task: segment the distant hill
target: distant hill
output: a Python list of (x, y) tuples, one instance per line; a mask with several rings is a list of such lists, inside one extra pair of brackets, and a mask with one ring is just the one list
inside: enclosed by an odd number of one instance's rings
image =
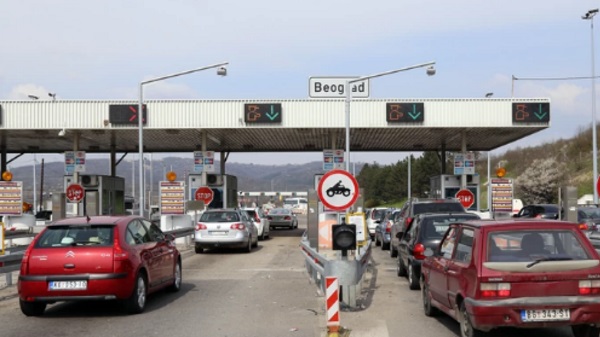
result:
[[(305, 191), (312, 188), (315, 174), (321, 174), (325, 173), (322, 169), (322, 162), (312, 162), (307, 164), (274, 166), (254, 164), (227, 163), (225, 173), (236, 176), (238, 181), (238, 191)], [(152, 179), (149, 170), (145, 178), (149, 185), (151, 178), (156, 192), (158, 182), (165, 179), (165, 173), (172, 169), (177, 175), (177, 180), (184, 180), (193, 170), (193, 161), (187, 158), (175, 157), (170, 157), (160, 160), (154, 160), (152, 166)], [(48, 162), (44, 164), (43, 184), (44, 198), (48, 198), (49, 193), (62, 193), (64, 188), (64, 162)], [(117, 167), (116, 175), (125, 178), (126, 184), (125, 190), (127, 195), (139, 194), (138, 174), (138, 161), (130, 161), (124, 160)], [(24, 201), (33, 202), (33, 198), (31, 190), (33, 186), (33, 167), (29, 166), (11, 167), (15, 181), (23, 181), (24, 189)], [(86, 174), (94, 174), (109, 175), (109, 164), (108, 159), (88, 159), (86, 163)], [(41, 177), (41, 168), (39, 163), (36, 167), (36, 198), (39, 198)], [(217, 172), (220, 164), (216, 161), (215, 166)], [(358, 171), (363, 164), (357, 164)], [(135, 179), (135, 185), (132, 184), (132, 179)]]

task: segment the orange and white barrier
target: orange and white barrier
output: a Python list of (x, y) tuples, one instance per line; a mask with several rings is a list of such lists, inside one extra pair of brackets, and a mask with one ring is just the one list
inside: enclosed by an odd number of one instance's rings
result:
[(339, 330), (340, 325), (339, 310), (339, 292), (338, 277), (326, 277), (326, 300), (327, 322), (327, 327), (329, 336), (336, 336)]

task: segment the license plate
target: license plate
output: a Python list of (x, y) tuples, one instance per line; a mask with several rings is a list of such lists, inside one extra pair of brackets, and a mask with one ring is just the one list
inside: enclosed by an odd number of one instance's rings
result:
[(551, 321), (561, 321), (570, 320), (570, 311), (566, 308), (561, 309), (547, 309), (525, 310), (521, 310), (521, 317), (523, 322), (528, 322)]
[(53, 281), (49, 282), (49, 290), (86, 290), (87, 288), (87, 281), (85, 280), (82, 280), (78, 281)]
[(228, 232), (226, 231), (210, 231), (210, 234), (216, 236), (223, 236), (227, 235)]

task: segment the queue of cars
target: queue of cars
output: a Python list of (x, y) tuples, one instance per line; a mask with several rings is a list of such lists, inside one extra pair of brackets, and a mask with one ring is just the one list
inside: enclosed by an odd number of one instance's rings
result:
[[(483, 220), (477, 215), (452, 206), (453, 199), (410, 199), (399, 211), (390, 211), (380, 223), (392, 223), (390, 255), (397, 254), (397, 275), (407, 277), (409, 289), (420, 289), (425, 316), (434, 316), (444, 312), (459, 323), (461, 337), (483, 336), (488, 331), (502, 327), (530, 328), (570, 326), (574, 337), (600, 336), (600, 256), (586, 235), (588, 230), (600, 225), (600, 209), (593, 207), (579, 207), (577, 223), (555, 220), (558, 216), (558, 208), (551, 204), (526, 205), (510, 220)], [(416, 211), (420, 206), (429, 209), (422, 212)]]

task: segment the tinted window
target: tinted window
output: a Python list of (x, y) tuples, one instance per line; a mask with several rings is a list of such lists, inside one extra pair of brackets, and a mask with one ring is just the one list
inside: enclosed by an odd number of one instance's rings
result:
[(150, 242), (152, 241), (146, 228), (140, 221), (134, 220), (127, 226), (126, 235), (126, 242), (131, 245), (142, 244), (146, 242)]
[(414, 205), (413, 210), (413, 215), (425, 213), (429, 213), (429, 212), (433, 213), (438, 212), (436, 213), (466, 212), (460, 203), (419, 203)]
[(93, 226), (50, 226), (41, 234), (39, 239), (36, 243), (37, 248), (59, 247), (72, 246), (113, 246), (113, 225), (95, 225)]
[(270, 215), (290, 215), (291, 213), (291, 211), (287, 209), (274, 209), (269, 212)]
[(387, 210), (385, 209), (375, 209), (377, 210), (373, 210), (371, 216), (372, 219), (381, 219), (387, 212)]
[(152, 241), (161, 241), (165, 238), (164, 234), (157, 225), (145, 220), (143, 220), (144, 225), (148, 228), (148, 230), (149, 236)]
[(425, 238), (442, 238), (444, 234), (452, 223), (455, 223), (468, 220), (473, 220), (480, 219), (479, 217), (474, 215), (471, 216), (467, 215), (462, 216), (432, 217), (426, 218), (423, 224), (423, 232)]

